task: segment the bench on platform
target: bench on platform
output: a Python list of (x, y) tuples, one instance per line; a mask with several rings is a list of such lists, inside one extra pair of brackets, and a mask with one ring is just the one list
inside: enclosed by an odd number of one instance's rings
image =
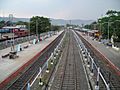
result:
[(9, 56), (9, 52), (8, 54), (3, 55), (2, 58), (5, 58)]
[(16, 54), (18, 53), (14, 51), (15, 52), (10, 52), (9, 55), (9, 59), (14, 59), (20, 57)]
[(29, 47), (28, 45), (25, 45), (24, 48), (25, 49)]

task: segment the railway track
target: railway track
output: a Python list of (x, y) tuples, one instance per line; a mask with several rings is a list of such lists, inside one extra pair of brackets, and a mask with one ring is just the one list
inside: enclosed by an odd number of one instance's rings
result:
[(6, 87), (1, 90), (25, 90), (26, 88), (27, 83), (32, 81), (35, 76), (36, 76), (39, 71), (39, 67), (40, 67), (46, 62), (47, 58), (45, 57), (49, 57), (51, 54), (52, 51), (53, 53), (54, 47), (56, 47), (59, 42), (63, 36), (64, 32), (60, 35), (60, 36), (55, 39), (50, 46), (46, 48), (44, 52), (42, 52), (42, 54), (37, 58), (38, 59), (34, 61), (36, 62), (33, 62), (30, 66), (29, 64), (29, 68), (23, 73), (21, 75), (18, 79), (14, 81), (10, 87)]
[[(114, 72), (115, 71), (110, 68), (108, 63), (103, 60), (105, 59), (100, 57), (102, 56), (99, 56), (98, 52), (94, 50), (86, 40), (84, 40), (77, 32), (77, 34), (80, 38), (84, 44), (87, 48), (93, 58), (94, 58), (96, 65), (100, 67), (100, 70), (107, 82), (109, 82), (110, 86), (110, 90), (120, 90), (120, 77)], [(100, 89), (102, 90), (106, 90), (104, 85), (101, 79), (100, 82)]]
[(74, 35), (71, 30), (68, 30), (67, 33), (66, 38), (67, 36), (67, 39), (66, 44), (64, 49), (62, 58), (60, 62), (60, 64), (58, 68), (57, 72), (55, 76), (55, 78), (51, 87), (51, 90), (89, 90), (87, 84), (88, 86), (86, 79), (85, 74), (83, 70), (82, 64), (80, 58), (79, 52), (78, 51), (77, 42), (75, 40)]
[(66, 59), (64, 70), (64, 72), (62, 78), (61, 86), (61, 90), (66, 90), (64, 89), (71, 90), (79, 90), (78, 88), (79, 86), (78, 87), (79, 83), (77, 86), (77, 80), (78, 82), (77, 78), (79, 77), (79, 73), (77, 76), (77, 70), (75, 56), (75, 51), (74, 53), (75, 49), (75, 45), (72, 43), (75, 42), (73, 38), (74, 37), (70, 37), (73, 35), (70, 35), (71, 33), (69, 35), (69, 39), (68, 43), (69, 41), (68, 45), (69, 45), (67, 50), (68, 50), (67, 54), (65, 55), (67, 56)]

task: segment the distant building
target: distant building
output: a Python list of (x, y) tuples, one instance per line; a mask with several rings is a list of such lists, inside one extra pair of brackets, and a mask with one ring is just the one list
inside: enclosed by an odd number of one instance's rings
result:
[(100, 37), (100, 33), (99, 30), (92, 30), (88, 31), (88, 33), (91, 37), (92, 36), (96, 38), (99, 38)]
[(27, 25), (16, 25), (16, 27), (20, 28), (24, 28), (25, 30), (26, 26)]
[(0, 31), (0, 33), (14, 33), (16, 35), (20, 37), (21, 36), (25, 36), (29, 34), (29, 30), (27, 28), (26, 30), (26, 25), (18, 25), (16, 26), (9, 26), (3, 27)]

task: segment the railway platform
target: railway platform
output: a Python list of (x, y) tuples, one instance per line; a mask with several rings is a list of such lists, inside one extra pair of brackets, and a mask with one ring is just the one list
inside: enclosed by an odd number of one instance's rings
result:
[(19, 57), (15, 59), (9, 59), (8, 57), (4, 58), (1, 57), (3, 55), (8, 54), (6, 53), (10, 52), (11, 48), (10, 47), (2, 50), (0, 50), (0, 80), (0, 84), (4, 82), (4, 81), (6, 82), (10, 79), (6, 80), (8, 78), (13, 74), (24, 65), (30, 60), (35, 57), (36, 57), (36, 55), (46, 48), (49, 44), (57, 38), (63, 31), (63, 30), (61, 31), (55, 35), (53, 35), (53, 36), (46, 39), (42, 41), (41, 41), (38, 43), (34, 45), (34, 44), (29, 45), (29, 43), (30, 42), (26, 42), (21, 44), (23, 46), (28, 45), (30, 46), (29, 47), (17, 53), (17, 54)]
[[(116, 53), (119, 57), (119, 52), (115, 51), (111, 48), (110, 47), (108, 48), (104, 45), (97, 41), (92, 40), (92, 38), (88, 36), (85, 35), (85, 34), (78, 31), (76, 31), (76, 33), (84, 44), (85, 48), (83, 49), (82, 47), (82, 50), (86, 50), (84, 51), (88, 53), (88, 55), (90, 55), (92, 57), (91, 62), (95, 61), (94, 62), (94, 64), (96, 64), (95, 66), (99, 67), (101, 68), (100, 73), (101, 71), (101, 75), (100, 76), (103, 82), (100, 81), (101, 84), (99, 84), (101, 89), (102, 90), (104, 90), (105, 87), (105, 90), (119, 90), (120, 88), (120, 71), (117, 62), (116, 63), (115, 61), (116, 65), (111, 61), (111, 57), (110, 60), (106, 54), (108, 53), (105, 51), (109, 51), (107, 52), (112, 53), (114, 52), (114, 54)], [(95, 67), (92, 68), (92, 67), (91, 67), (93, 71), (94, 72)], [(117, 59), (115, 60), (119, 62), (119, 59)], [(90, 63), (89, 59), (88, 58), (88, 63)], [(119, 58), (115, 55), (113, 56)], [(92, 64), (90, 65), (92, 66)]]
[(102, 55), (107, 58), (112, 65), (114, 65), (114, 67), (116, 67), (120, 72), (120, 52), (118, 51), (116, 51), (110, 47), (107, 47), (101, 43), (97, 41), (93, 40), (92, 39), (91, 37), (87, 35), (83, 35), (81, 32), (77, 31), (77, 33), (78, 33), (86, 40), (94, 47), (100, 52), (101, 52)]

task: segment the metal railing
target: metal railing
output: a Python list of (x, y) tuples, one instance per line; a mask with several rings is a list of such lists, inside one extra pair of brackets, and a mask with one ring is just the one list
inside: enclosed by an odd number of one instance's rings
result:
[(84, 61), (85, 62), (86, 62), (88, 66), (87, 69), (88, 67), (90, 71), (94, 76), (95, 72), (94, 73), (95, 69), (97, 73), (96, 78), (96, 82), (95, 80), (96, 84), (96, 85), (92, 87), (96, 90), (99, 90), (99, 76), (101, 78), (106, 88), (106, 90), (110, 90), (110, 86), (108, 85), (110, 85), (105, 79), (103, 75), (100, 70), (100, 69), (99, 65), (98, 67), (94, 60), (94, 58), (90, 55), (90, 51), (89, 53), (87, 49), (81, 40), (75, 32), (73, 31), (74, 34), (76, 38), (77, 43), (78, 42), (80, 50), (81, 50)]
[[(48, 62), (52, 60), (55, 60), (56, 58), (56, 57), (60, 51), (61, 48), (63, 44), (63, 41), (66, 35), (66, 31), (65, 33), (59, 44), (57, 45), (53, 52), (54, 53), (51, 53), (50, 57), (49, 57), (42, 67), (40, 67), (40, 69), (38, 73), (31, 83), (29, 82), (28, 81), (27, 90), (30, 90), (33, 85), (38, 78), (39, 76), (41, 79), (42, 76), (42, 72), (43, 74), (45, 67), (46, 69), (47, 70), (48, 70), (48, 65), (49, 63)], [(38, 82), (40, 83), (41, 80)], [(47, 68), (46, 68), (46, 67), (47, 67)]]

